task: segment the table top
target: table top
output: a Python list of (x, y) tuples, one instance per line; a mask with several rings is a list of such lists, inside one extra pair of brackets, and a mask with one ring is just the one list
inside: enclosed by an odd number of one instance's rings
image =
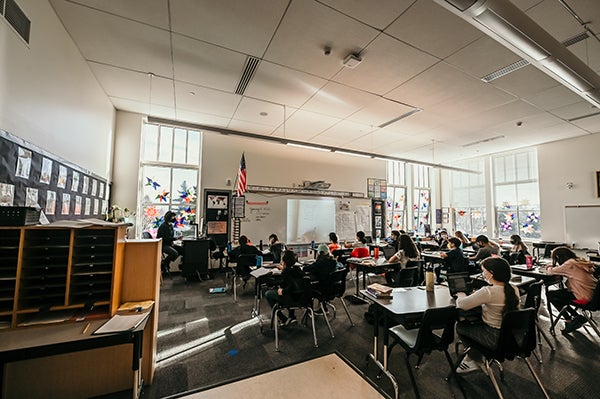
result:
[(416, 287), (396, 288), (392, 290), (392, 299), (376, 299), (366, 294), (366, 290), (361, 291), (367, 297), (385, 309), (395, 314), (400, 315), (415, 314), (422, 313), (431, 308), (439, 308), (454, 305), (455, 301), (450, 294), (448, 287), (439, 285), (436, 285), (433, 292), (427, 292), (423, 286)]

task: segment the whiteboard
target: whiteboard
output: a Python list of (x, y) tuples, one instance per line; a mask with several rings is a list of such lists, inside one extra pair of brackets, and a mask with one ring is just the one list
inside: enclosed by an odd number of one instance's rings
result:
[(575, 205), (571, 206), (565, 206), (565, 228), (566, 244), (574, 244), (576, 248), (598, 249), (600, 238), (600, 205)]
[[(317, 232), (318, 236), (312, 236), (317, 243), (328, 242), (328, 234), (332, 231), (336, 232), (341, 242), (345, 240), (354, 241), (357, 230), (363, 230), (367, 235), (371, 235), (371, 220), (370, 199), (320, 197), (293, 195), (280, 195), (253, 193), (245, 193), (246, 199), (245, 218), (241, 219), (240, 235), (245, 235), (256, 245), (263, 239), (263, 244), (267, 244), (269, 235), (275, 232), (281, 241), (289, 244), (310, 243), (313, 239), (310, 234), (296, 234), (300, 230)], [(291, 218), (288, 222), (288, 200), (292, 200), (292, 207), (296, 206), (302, 201), (302, 209), (295, 212), (289, 212)], [(294, 227), (290, 230), (294, 236), (288, 236), (289, 225), (300, 226), (300, 228)]]

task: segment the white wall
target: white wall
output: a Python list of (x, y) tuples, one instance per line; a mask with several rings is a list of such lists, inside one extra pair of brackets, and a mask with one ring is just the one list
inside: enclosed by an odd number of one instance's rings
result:
[[(539, 178), (542, 224), (542, 239), (550, 241), (562, 241), (566, 240), (565, 233), (564, 209), (565, 205), (599, 205), (600, 201), (596, 194), (595, 172), (600, 170), (600, 134), (595, 134), (538, 146), (538, 156)], [(566, 182), (573, 182), (575, 186), (571, 189), (567, 188)]]
[(103, 177), (110, 178), (112, 162), (112, 142), (115, 111), (76, 47), (46, 0), (18, 0), (19, 5), (31, 21), (30, 44), (26, 44), (12, 29), (4, 18), (0, 18), (0, 128)]
[(118, 111), (116, 114), (116, 132), (114, 145), (113, 182), (111, 196), (112, 204), (116, 204), (123, 208), (136, 209), (139, 180), (141, 134), (143, 123), (143, 115), (128, 112)]
[(301, 184), (303, 180), (324, 180), (331, 184), (330, 190), (363, 192), (366, 196), (368, 177), (386, 178), (386, 161), (370, 159), (287, 146), (281, 144), (214, 133), (204, 133), (201, 188), (222, 189), (234, 189), (225, 185), (226, 179), (231, 179), (232, 185), (236, 177), (242, 152), (244, 152), (247, 166), (248, 184), (291, 187), (295, 184)]

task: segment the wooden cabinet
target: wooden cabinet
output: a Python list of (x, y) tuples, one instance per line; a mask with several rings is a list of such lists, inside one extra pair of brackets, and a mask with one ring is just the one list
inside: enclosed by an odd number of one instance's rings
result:
[[(153, 380), (158, 322), (160, 271), (160, 240), (141, 240), (126, 242), (126, 225), (95, 225), (78, 228), (49, 226), (0, 227), (0, 341), (3, 332), (22, 328), (36, 329), (43, 335), (46, 323), (74, 322), (97, 317), (108, 317), (116, 314), (119, 305), (128, 301), (154, 300), (155, 304), (144, 331), (142, 371), (145, 384)], [(102, 395), (131, 388), (133, 373), (131, 369), (131, 346), (123, 345), (110, 348), (96, 349), (6, 364), (4, 372), (4, 397), (85, 397)], [(39, 377), (31, 379), (32, 372)]]

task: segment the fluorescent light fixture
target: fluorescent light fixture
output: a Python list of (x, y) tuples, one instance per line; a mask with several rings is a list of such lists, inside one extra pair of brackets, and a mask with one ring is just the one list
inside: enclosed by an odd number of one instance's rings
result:
[(285, 145), (302, 148), (321, 151), (327, 152), (331, 152), (332, 151), (328, 148), (323, 148), (314, 146), (299, 144), (293, 143), (289, 143), (289, 142)]
[(416, 108), (399, 116), (395, 118), (383, 123), (378, 126), (379, 128), (383, 128), (400, 120), (408, 117), (412, 115), (421, 111), (423, 110), (420, 108)]
[(336, 153), (353, 156), (367, 158), (371, 158), (371, 156), (363, 154), (351, 152), (339, 150), (335, 150), (334, 152)]
[(581, 92), (586, 92), (592, 90), (592, 84), (585, 79), (558, 59), (553, 59), (543, 63), (544, 67), (551, 71), (555, 75), (560, 79), (573, 88)]
[(490, 9), (486, 9), (484, 12), (474, 17), (475, 20), (483, 25), (489, 30), (510, 44), (537, 61), (540, 61), (550, 56), (550, 53), (515, 26), (499, 15)]

